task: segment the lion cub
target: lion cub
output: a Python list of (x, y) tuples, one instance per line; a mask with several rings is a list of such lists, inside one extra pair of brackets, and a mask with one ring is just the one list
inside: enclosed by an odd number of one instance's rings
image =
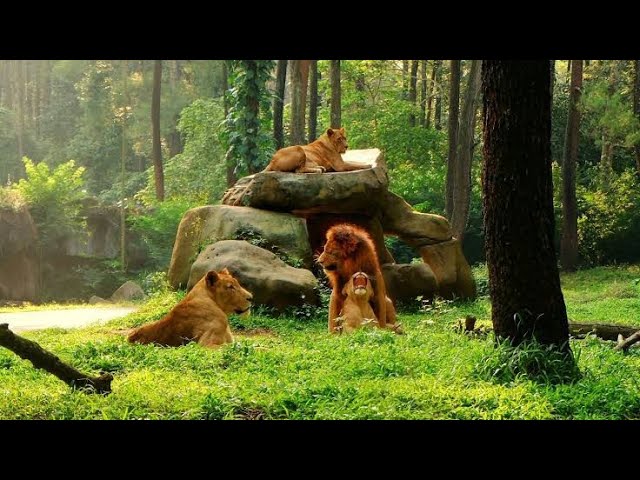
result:
[(372, 284), (369, 276), (365, 273), (360, 271), (353, 274), (342, 290), (342, 294), (347, 297), (344, 301), (340, 316), (336, 318), (336, 325), (333, 331), (349, 333), (363, 326), (379, 326), (377, 318), (371, 306), (370, 301), (374, 294)]
[(151, 343), (167, 346), (179, 346), (191, 341), (196, 341), (203, 346), (212, 347), (233, 342), (233, 337), (228, 322), (227, 313), (243, 313), (249, 310), (252, 298), (252, 294), (241, 286), (226, 268), (219, 272), (209, 271), (173, 309), (161, 320), (136, 328), (128, 337), (128, 341), (142, 344)]
[(343, 172), (370, 168), (370, 164), (343, 161), (341, 154), (346, 152), (348, 146), (344, 128), (335, 129), (330, 128), (315, 141), (307, 145), (298, 145), (286, 147), (276, 151), (269, 164), (263, 171), (272, 171), (304, 173)]

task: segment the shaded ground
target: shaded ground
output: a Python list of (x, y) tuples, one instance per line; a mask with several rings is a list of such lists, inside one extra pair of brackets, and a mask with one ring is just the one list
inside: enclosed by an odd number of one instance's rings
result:
[(11, 330), (17, 332), (55, 327), (64, 328), (71, 328), (89, 325), (95, 323), (104, 323), (115, 318), (122, 317), (136, 310), (136, 307), (102, 307), (98, 308), (90, 308), (42, 311), (33, 311), (9, 313), (0, 313), (0, 323), (8, 323)]

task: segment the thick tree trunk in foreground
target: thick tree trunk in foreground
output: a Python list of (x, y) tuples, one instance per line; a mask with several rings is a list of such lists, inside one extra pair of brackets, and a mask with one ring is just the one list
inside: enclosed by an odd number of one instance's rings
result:
[(576, 269), (578, 257), (577, 205), (576, 192), (576, 169), (578, 154), (578, 147), (580, 120), (580, 112), (578, 105), (580, 100), (582, 85), (582, 73), (583, 67), (582, 60), (572, 60), (571, 81), (568, 117), (565, 140), (565, 149), (562, 167), (562, 213), (563, 213), (560, 257), (562, 268), (570, 272)]
[(514, 346), (533, 338), (541, 343), (560, 346), (569, 354), (567, 313), (561, 289), (553, 241), (554, 225), (550, 141), (551, 130), (550, 75), (549, 61), (512, 61), (484, 60), (482, 71), (482, 79), (484, 114), (484, 145), (483, 194), (485, 241), (492, 305), (492, 321), (496, 335), (510, 340)]
[(22, 358), (30, 361), (37, 368), (43, 369), (54, 375), (69, 385), (73, 388), (83, 389), (84, 392), (89, 393), (107, 394), (111, 392), (111, 382), (113, 378), (111, 374), (105, 373), (98, 377), (91, 377), (82, 373), (74, 368), (61, 361), (57, 356), (45, 350), (37, 343), (15, 334), (8, 328), (8, 324), (0, 324), (0, 345), (10, 350)]
[(291, 60), (291, 67), (292, 96), (291, 109), (291, 136), (290, 143), (293, 145), (302, 145), (307, 143), (305, 139), (305, 125), (306, 103), (310, 60)]
[(308, 131), (308, 141), (313, 143), (317, 138), (317, 118), (318, 96), (318, 77), (317, 60), (312, 60), (310, 65), (309, 86), (309, 108)]
[(330, 60), (330, 73), (331, 95), (330, 118), (331, 128), (341, 128), (341, 87), (340, 80), (341, 82), (340, 67), (340, 60)]
[(461, 60), (450, 60), (450, 84), (449, 107), (448, 132), (448, 152), (447, 169), (445, 191), (445, 216), (450, 219), (453, 211), (454, 179), (456, 174), (457, 160), (456, 158), (458, 131), (460, 76)]
[(152, 131), (152, 156), (154, 168), (154, 172), (156, 199), (160, 201), (164, 201), (164, 177), (162, 159), (160, 131), (160, 99), (161, 89), (162, 67), (162, 60), (155, 60), (154, 65), (152, 99), (151, 111)]
[(284, 147), (283, 119), (284, 99), (286, 81), (287, 60), (278, 60), (276, 70), (276, 89), (273, 101), (273, 121), (274, 137), (276, 144), (276, 150)]

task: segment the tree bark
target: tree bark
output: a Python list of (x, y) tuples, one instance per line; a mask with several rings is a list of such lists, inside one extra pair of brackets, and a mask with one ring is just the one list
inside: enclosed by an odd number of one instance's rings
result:
[(15, 99), (17, 115), (16, 130), (18, 154), (18, 165), (22, 165), (22, 159), (25, 155), (24, 148), (24, 127), (25, 123), (24, 118), (25, 103), (24, 92), (24, 82), (23, 61), (13, 61), (14, 73), (15, 73), (14, 77), (16, 89), (16, 97)]
[(437, 64), (438, 60), (434, 60), (432, 65), (430, 83), (428, 86), (427, 111), (426, 114), (426, 122), (425, 124), (426, 128), (430, 128), (431, 124), (432, 110), (433, 100), (436, 90), (436, 84), (435, 79), (437, 68)]
[(596, 323), (585, 323), (570, 321), (569, 324), (569, 331), (572, 336), (584, 336), (591, 333), (604, 340), (610, 340), (614, 341), (618, 338), (618, 334), (627, 337), (632, 335), (636, 332), (640, 330), (640, 327), (636, 326), (624, 326), (612, 324)]
[(569, 108), (565, 140), (565, 148), (562, 166), (562, 217), (562, 233), (560, 253), (561, 266), (568, 271), (573, 271), (577, 268), (578, 252), (577, 210), (576, 187), (576, 169), (578, 154), (579, 131), (581, 117), (579, 106), (582, 87), (583, 67), (582, 60), (572, 60), (571, 79), (569, 102)]
[[(634, 101), (634, 113), (637, 119), (640, 121), (640, 60), (634, 60), (634, 93), (633, 97)], [(637, 173), (640, 175), (640, 141), (637, 141), (634, 147), (635, 156)]]
[(434, 66), (436, 73), (436, 77), (434, 87), (436, 91), (435, 101), (434, 124), (436, 130), (441, 130), (442, 126), (442, 60), (436, 60)]
[(112, 374), (106, 373), (98, 377), (92, 377), (84, 374), (74, 368), (63, 362), (58, 357), (42, 348), (39, 344), (15, 334), (8, 327), (8, 323), (0, 324), (0, 345), (10, 350), (22, 358), (30, 361), (34, 367), (45, 370), (69, 385), (73, 388), (81, 389), (84, 393), (90, 393), (107, 394), (111, 392), (111, 382), (113, 379)]
[(284, 147), (283, 118), (285, 86), (286, 84), (287, 60), (278, 60), (276, 68), (276, 89), (273, 101), (273, 119), (274, 137), (276, 145), (276, 149), (280, 149)]
[(637, 331), (626, 339), (618, 338), (619, 341), (614, 350), (621, 350), (625, 352), (634, 344), (640, 341), (640, 331)]
[(403, 84), (402, 93), (402, 99), (408, 99), (409, 83), (409, 60), (402, 60), (402, 86)]
[(459, 123), (458, 119), (459, 115), (459, 102), (460, 76), (461, 60), (450, 60), (450, 83), (449, 106), (448, 129), (448, 154), (447, 169), (445, 191), (445, 215), (449, 220), (453, 212), (454, 184), (456, 174), (457, 162), (456, 156), (457, 150), (457, 142)]
[(420, 107), (420, 118), (419, 123), (421, 127), (425, 127), (426, 123), (426, 110), (428, 93), (427, 88), (428, 81), (427, 74), (427, 60), (420, 60), (421, 74), (421, 84)]
[[(229, 85), (228, 81), (229, 79), (229, 72), (226, 60), (222, 62), (222, 79), (224, 118), (228, 120), (229, 112), (229, 99), (228, 95)], [(228, 151), (225, 157), (226, 173), (227, 187), (231, 187), (237, 182), (237, 178), (235, 174), (235, 165)]]
[(291, 60), (292, 86), (291, 119), (291, 138), (290, 143), (293, 145), (302, 145), (307, 143), (305, 139), (305, 124), (306, 102), (309, 70), (310, 60)]
[(154, 173), (156, 197), (157, 201), (164, 201), (164, 177), (162, 159), (160, 131), (160, 100), (162, 72), (162, 60), (155, 60), (154, 65), (152, 99), (151, 112), (152, 134), (152, 156), (154, 168)]
[(311, 142), (315, 141), (317, 137), (317, 118), (318, 96), (318, 77), (317, 60), (312, 60), (310, 64), (309, 93), (309, 108), (308, 131), (308, 141)]
[[(417, 77), (419, 61), (417, 60), (411, 60), (411, 72), (409, 88), (409, 94), (408, 99), (414, 108), (415, 107), (417, 98)], [(410, 127), (414, 127), (416, 124), (416, 119), (415, 110), (412, 110), (409, 117), (409, 123)]]
[(482, 72), (484, 136), (483, 196), (485, 241), (492, 306), (492, 323), (497, 337), (509, 339), (513, 346), (534, 338), (542, 344), (555, 345), (570, 355), (567, 314), (561, 289), (553, 240), (554, 230), (553, 196), (550, 143), (551, 137), (550, 70), (549, 61), (514, 61), (484, 60)]
[(471, 189), (471, 170), (474, 142), (474, 132), (481, 76), (481, 60), (472, 60), (466, 91), (460, 117), (460, 123), (458, 131), (456, 159), (457, 163), (453, 184), (453, 195), (451, 219), (451, 227), (453, 235), (462, 244), (465, 229), (468, 223)]
[(330, 117), (331, 128), (341, 128), (341, 87), (340, 60), (331, 60), (330, 65), (331, 100)]

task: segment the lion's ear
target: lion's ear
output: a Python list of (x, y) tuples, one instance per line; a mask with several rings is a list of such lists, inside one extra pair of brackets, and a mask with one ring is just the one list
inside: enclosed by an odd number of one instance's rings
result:
[(228, 275), (232, 275), (231, 274), (226, 267), (221, 271), (220, 272), (220, 273)]
[(342, 135), (345, 135), (345, 128), (343, 127), (339, 129), (340, 133), (342, 133)]
[(212, 286), (216, 283), (218, 279), (218, 273), (212, 270), (207, 273), (206, 278), (206, 282), (207, 286), (211, 287)]
[(329, 128), (328, 128), (326, 132), (327, 136), (331, 137), (334, 133), (333, 129)]

